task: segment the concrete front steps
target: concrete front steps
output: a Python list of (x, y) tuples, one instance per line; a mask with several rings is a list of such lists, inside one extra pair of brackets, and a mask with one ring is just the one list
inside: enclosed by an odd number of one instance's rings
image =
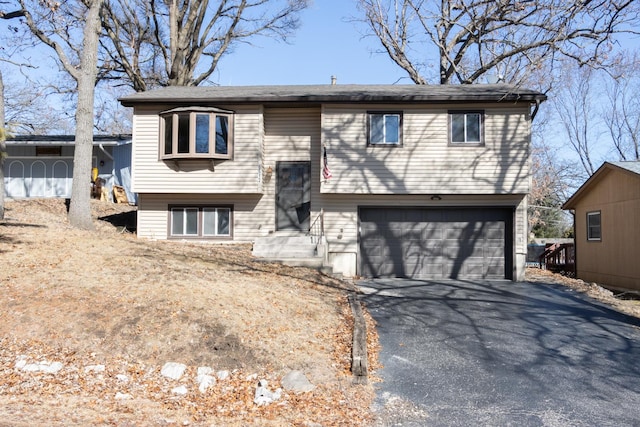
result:
[(314, 268), (328, 275), (333, 275), (333, 269), (325, 265), (324, 258), (324, 245), (317, 243), (317, 238), (296, 232), (276, 232), (268, 236), (258, 238), (254, 241), (252, 255), (260, 260), (271, 262), (279, 262), (286, 265), (293, 266)]

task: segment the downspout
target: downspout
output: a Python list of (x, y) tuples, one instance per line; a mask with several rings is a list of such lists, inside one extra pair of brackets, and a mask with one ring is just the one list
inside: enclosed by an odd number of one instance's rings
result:
[(538, 112), (541, 102), (539, 99), (536, 99), (535, 102), (535, 106), (533, 111), (531, 114), (531, 121), (532, 123), (534, 119)]
[(102, 143), (98, 144), (98, 146), (100, 149), (105, 155), (107, 157), (112, 161), (114, 160), (113, 156), (108, 153), (105, 149)]
[[(98, 144), (99, 148), (106, 157), (112, 162), (111, 177), (111, 185), (116, 185), (115, 164), (113, 156), (108, 153), (104, 147), (102, 143)], [(113, 188), (111, 188), (112, 192)]]
[(99, 148), (108, 159), (112, 161), (112, 167), (111, 174), (114, 178), (115, 180), (115, 164), (113, 156), (108, 153), (104, 147), (102, 143), (101, 143), (97, 145)]

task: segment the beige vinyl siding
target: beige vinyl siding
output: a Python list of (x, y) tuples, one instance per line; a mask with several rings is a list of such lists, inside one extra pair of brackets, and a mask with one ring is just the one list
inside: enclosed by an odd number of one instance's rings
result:
[(264, 196), (260, 207), (265, 209), (265, 215), (269, 215), (272, 222), (271, 229), (275, 231), (275, 217), (276, 163), (282, 161), (311, 161), (311, 221), (313, 221), (320, 209), (318, 201), (320, 182), (318, 178), (320, 171), (320, 143), (321, 139), (320, 122), (320, 107), (310, 107), (308, 108), (265, 108), (264, 112), (265, 126), (265, 169), (271, 167), (273, 172), (270, 178), (265, 179), (264, 190)]
[(264, 130), (264, 110), (263, 106), (260, 106), (260, 113), (263, 118), (259, 124), (259, 156), (258, 160), (259, 164), (259, 173), (258, 180), (259, 182), (258, 189), (261, 194), (264, 190), (265, 174), (265, 153)]
[(235, 111), (234, 122), (233, 158), (229, 160), (215, 160), (214, 171), (210, 170), (210, 161), (189, 159), (181, 160), (176, 164), (172, 161), (159, 161), (159, 130), (160, 122), (158, 113), (167, 108), (142, 109), (136, 107), (133, 123), (133, 160), (132, 171), (133, 191), (140, 193), (200, 193), (204, 194), (219, 193), (261, 193), (260, 141), (262, 125), (261, 106), (236, 107), (230, 106), (215, 106)]
[(319, 108), (264, 108), (264, 123), (266, 154), (267, 161), (271, 164), (276, 161), (310, 161), (311, 137), (319, 138), (320, 112)]
[(516, 207), (514, 225), (514, 248), (515, 252), (514, 265), (514, 273), (513, 278), (517, 281), (521, 281), (525, 280), (525, 272), (524, 268), (526, 264), (528, 237), (529, 233), (528, 222), (528, 200), (525, 195)]
[(260, 195), (223, 195), (161, 194), (140, 194), (139, 199), (137, 236), (141, 238), (164, 240), (168, 238), (169, 206), (174, 204), (187, 205), (191, 204), (195, 206), (206, 205), (233, 205), (233, 218), (232, 229), (234, 241), (252, 241), (257, 236), (266, 234), (266, 228), (264, 219), (256, 208), (260, 203)]
[[(529, 189), (529, 118), (528, 107), (476, 105), (470, 108), (485, 110), (484, 125), (485, 145), (479, 147), (450, 145), (448, 138), (448, 111), (455, 108), (448, 106), (422, 107), (412, 106), (372, 106), (324, 105), (323, 110), (323, 144), (327, 147), (329, 164), (334, 178), (323, 182), (321, 192), (327, 193), (396, 194), (492, 194), (527, 193)], [(367, 146), (367, 110), (403, 111), (403, 140), (401, 146)]]
[[(320, 108), (292, 109), (264, 109), (264, 128), (259, 123), (259, 134), (264, 136), (264, 143), (257, 145), (258, 153), (263, 149), (264, 155), (262, 162), (262, 187), (264, 192), (260, 195), (226, 194), (205, 194), (199, 195), (187, 194), (187, 188), (173, 194), (153, 194), (143, 193), (139, 199), (138, 226), (138, 235), (145, 238), (167, 239), (168, 217), (167, 211), (170, 204), (234, 204), (234, 241), (250, 241), (275, 231), (275, 203), (276, 161), (309, 161), (313, 154), (312, 171), (312, 209), (319, 210), (317, 198), (319, 194), (318, 170), (320, 139)], [(273, 169), (270, 176), (266, 172), (269, 165)], [(312, 140), (316, 150), (310, 148)]]

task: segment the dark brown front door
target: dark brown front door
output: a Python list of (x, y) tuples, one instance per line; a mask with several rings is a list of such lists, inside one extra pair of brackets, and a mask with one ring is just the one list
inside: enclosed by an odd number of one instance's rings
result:
[(277, 162), (276, 167), (277, 172), (276, 183), (276, 230), (294, 230), (307, 231), (309, 227), (310, 207), (310, 162)]

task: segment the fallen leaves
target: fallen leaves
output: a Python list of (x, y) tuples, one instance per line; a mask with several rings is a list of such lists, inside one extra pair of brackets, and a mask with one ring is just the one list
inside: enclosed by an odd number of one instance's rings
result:
[[(128, 234), (117, 233), (111, 225), (99, 222), (95, 233), (75, 230), (66, 225), (63, 200), (7, 202), (7, 228), (0, 223), (0, 244), (4, 264), (0, 275), (0, 304), (7, 309), (0, 312), (0, 419), (12, 425), (138, 425), (142, 424), (175, 425), (306, 425), (309, 421), (325, 425), (366, 425), (370, 420), (371, 387), (352, 386), (349, 370), (352, 322), (345, 295), (348, 284), (307, 269), (253, 261), (249, 245), (209, 245), (141, 241)], [(312, 392), (298, 395), (284, 392), (280, 401), (261, 408), (252, 403), (258, 377), (277, 387), (281, 377), (290, 369), (303, 370), (317, 386)], [(199, 365), (229, 370), (230, 375), (201, 393), (195, 380)], [(46, 361), (63, 363), (63, 368), (55, 374), (19, 371), (14, 365), (21, 354), (31, 363)], [(167, 360), (188, 364), (184, 381), (167, 380), (160, 375), (160, 369)], [(95, 216), (104, 216), (126, 211), (129, 207), (94, 202)], [(187, 394), (177, 395), (171, 391), (184, 384)], [(103, 372), (84, 368), (98, 365), (105, 365)], [(118, 393), (131, 398), (116, 399)]]
[(611, 306), (626, 314), (640, 318), (640, 304), (638, 294), (630, 295), (636, 297), (628, 299), (618, 297), (611, 291), (595, 283), (587, 283), (580, 279), (572, 278), (556, 273), (550, 271), (537, 268), (527, 268), (526, 273), (526, 279), (531, 282), (552, 283), (557, 283), (583, 293), (593, 298)]

